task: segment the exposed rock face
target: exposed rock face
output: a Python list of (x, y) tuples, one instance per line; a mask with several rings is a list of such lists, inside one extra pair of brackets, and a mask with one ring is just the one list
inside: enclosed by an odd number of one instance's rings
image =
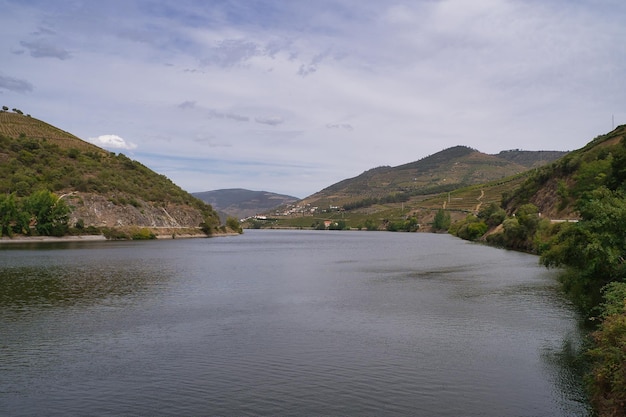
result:
[(62, 197), (72, 209), (70, 217), (70, 225), (76, 224), (79, 220), (83, 221), (85, 226), (108, 227), (123, 227), (132, 226), (154, 228), (197, 228), (203, 221), (203, 217), (201, 212), (193, 207), (171, 204), (164, 206), (159, 206), (139, 200), (133, 200), (132, 204), (127, 202), (114, 202), (105, 196), (96, 194), (76, 192)]

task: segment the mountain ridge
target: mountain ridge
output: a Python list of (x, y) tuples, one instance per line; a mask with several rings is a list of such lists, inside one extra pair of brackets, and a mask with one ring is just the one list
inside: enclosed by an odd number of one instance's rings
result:
[(457, 145), (443, 150), (418, 160), (393, 167), (389, 166), (382, 166), (370, 169), (357, 176), (340, 181), (302, 199), (302, 204), (321, 205), (331, 205), (339, 206), (364, 198), (381, 198), (392, 194), (423, 195), (450, 191), (466, 186), (483, 183), (518, 174), (542, 164), (546, 164), (567, 153), (559, 151), (523, 151), (515, 150), (503, 151), (495, 155), (486, 154), (467, 146)]
[(300, 199), (297, 197), (265, 191), (258, 191), (241, 188), (231, 188), (227, 189), (222, 189), (191, 193), (196, 197), (209, 204), (219, 212), (224, 213), (219, 217), (229, 216), (241, 219), (256, 215), (268, 210), (273, 209), (282, 205), (292, 203)]

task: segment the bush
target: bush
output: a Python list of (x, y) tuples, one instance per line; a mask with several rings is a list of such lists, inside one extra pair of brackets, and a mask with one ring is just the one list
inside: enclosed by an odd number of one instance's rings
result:
[(239, 220), (233, 217), (228, 217), (226, 222), (226, 226), (231, 230), (240, 234), (243, 233), (243, 230)]
[(470, 213), (463, 221), (457, 222), (450, 227), (450, 232), (460, 238), (467, 240), (473, 241), (477, 240), (483, 236), (487, 232), (488, 228), (486, 223), (480, 220), (475, 216)]
[(595, 348), (588, 350), (588, 355), (592, 363), (592, 371), (588, 381), (592, 396), (592, 401), (597, 409), (601, 411), (601, 415), (612, 416), (626, 416), (626, 311), (625, 307), (626, 291), (626, 283), (621, 283), (614, 282), (604, 287), (603, 291), (605, 302), (602, 306), (601, 314), (605, 317), (603, 322), (592, 336), (595, 344)]
[(434, 219), (433, 228), (436, 230), (448, 230), (451, 225), (451, 218), (450, 214), (442, 209), (439, 209), (436, 214)]
[(156, 236), (150, 229), (146, 228), (142, 228), (140, 229), (134, 230), (131, 235), (132, 240), (147, 240), (156, 239)]

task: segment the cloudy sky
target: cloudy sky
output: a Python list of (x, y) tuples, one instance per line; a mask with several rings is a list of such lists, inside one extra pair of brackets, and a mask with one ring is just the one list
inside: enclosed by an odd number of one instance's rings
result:
[(33, 0), (0, 0), (0, 105), (14, 107), (101, 146), (136, 159), (191, 192), (228, 188), (263, 190), (305, 197), (334, 183), (380, 165), (393, 166), (414, 161), (451, 146), (466, 145), (487, 153), (516, 148), (527, 150), (574, 150), (626, 121), (626, 8), (625, 0), (259, 0)]

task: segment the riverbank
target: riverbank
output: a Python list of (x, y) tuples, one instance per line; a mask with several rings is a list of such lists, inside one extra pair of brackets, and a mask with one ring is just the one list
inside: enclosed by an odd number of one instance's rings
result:
[[(46, 236), (20, 236), (7, 237), (5, 236), (0, 238), (0, 246), (6, 244), (33, 243), (47, 242), (51, 243), (66, 242), (99, 242), (109, 240), (103, 235), (89, 235), (67, 236), (58, 237)], [(203, 233), (199, 234), (193, 233), (178, 234), (174, 233), (168, 234), (157, 234), (155, 238), (159, 240), (172, 239), (183, 239), (202, 238), (238, 236), (240, 233), (230, 232), (226, 232), (222, 233), (218, 233), (208, 236)]]
[(42, 236), (24, 236), (4, 237), (0, 238), (0, 244), (22, 243), (39, 242), (65, 242), (88, 241), (102, 241), (107, 240), (105, 236), (101, 235), (83, 235), (79, 236), (64, 236), (60, 237)]

